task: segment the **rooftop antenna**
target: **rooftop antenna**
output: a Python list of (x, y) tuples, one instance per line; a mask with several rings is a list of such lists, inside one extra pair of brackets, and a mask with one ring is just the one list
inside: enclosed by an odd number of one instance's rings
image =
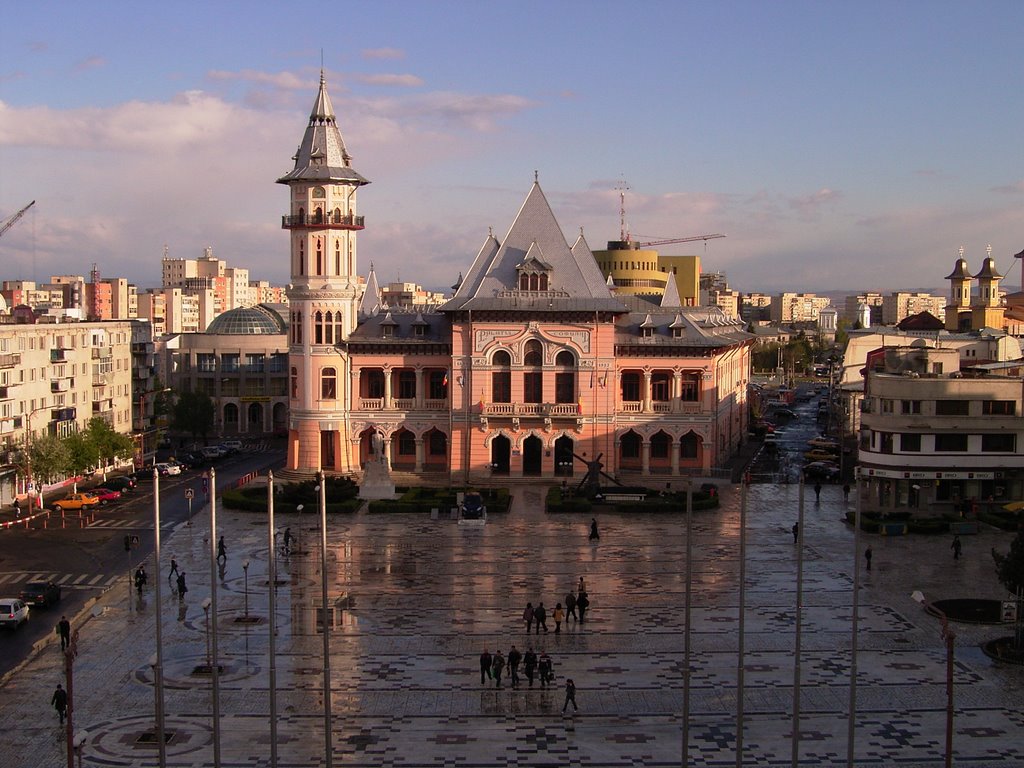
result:
[(619, 190), (620, 204), (620, 241), (625, 242), (629, 242), (629, 233), (627, 232), (625, 216), (625, 194), (630, 188), (623, 177), (615, 188)]

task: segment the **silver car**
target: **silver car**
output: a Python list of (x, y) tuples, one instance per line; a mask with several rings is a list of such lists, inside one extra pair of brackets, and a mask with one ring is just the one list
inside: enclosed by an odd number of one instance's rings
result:
[(28, 620), (29, 616), (29, 606), (21, 600), (16, 598), (0, 598), (0, 627), (16, 628)]

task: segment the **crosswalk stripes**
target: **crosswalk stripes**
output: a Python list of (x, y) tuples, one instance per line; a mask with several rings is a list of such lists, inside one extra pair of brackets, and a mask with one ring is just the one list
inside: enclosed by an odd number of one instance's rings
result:
[(117, 583), (124, 576), (105, 574), (82, 574), (47, 572), (0, 572), (0, 592), (19, 590), (23, 585), (32, 582), (52, 582), (66, 589), (105, 588)]

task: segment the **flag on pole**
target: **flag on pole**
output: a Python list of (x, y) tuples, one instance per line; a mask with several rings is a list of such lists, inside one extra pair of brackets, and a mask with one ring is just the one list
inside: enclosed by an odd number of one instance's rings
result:
[(443, 377), (443, 387), (447, 389), (449, 382), (448, 372), (446, 370)]
[(583, 410), (582, 395), (580, 395), (578, 399), (578, 415), (582, 415), (583, 414)]

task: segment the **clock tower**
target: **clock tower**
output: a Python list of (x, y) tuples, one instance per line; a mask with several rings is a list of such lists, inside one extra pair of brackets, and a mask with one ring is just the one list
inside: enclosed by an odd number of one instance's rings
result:
[(294, 159), (294, 168), (276, 181), (289, 187), (289, 212), (282, 217), (282, 228), (289, 232), (290, 255), (289, 390), (290, 407), (287, 469), (301, 472), (350, 471), (348, 448), (349, 365), (346, 353), (337, 346), (356, 328), (360, 289), (357, 273), (357, 233), (364, 228), (364, 216), (358, 215), (357, 190), (369, 181), (353, 169), (321, 72), (319, 90), (306, 129)]

